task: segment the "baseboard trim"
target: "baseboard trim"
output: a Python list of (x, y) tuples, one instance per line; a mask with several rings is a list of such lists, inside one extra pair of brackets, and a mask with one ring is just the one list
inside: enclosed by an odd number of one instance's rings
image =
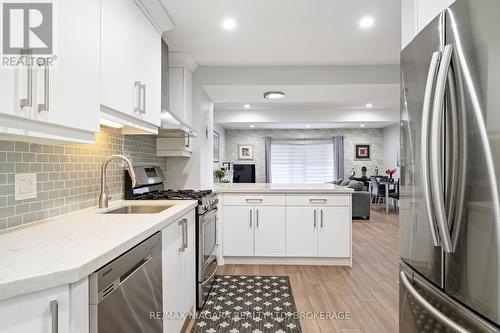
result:
[(270, 265), (313, 265), (336, 266), (345, 266), (352, 267), (352, 258), (328, 258), (306, 257), (233, 257), (225, 256), (224, 259), (224, 264), (247, 264)]

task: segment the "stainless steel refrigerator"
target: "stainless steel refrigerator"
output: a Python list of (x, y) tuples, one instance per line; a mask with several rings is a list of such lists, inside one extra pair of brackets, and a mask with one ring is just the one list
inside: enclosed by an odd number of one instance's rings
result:
[(500, 323), (500, 80), (500, 0), (458, 0), (430, 23), (401, 53), (401, 149), (400, 238), (400, 332), (498, 332)]

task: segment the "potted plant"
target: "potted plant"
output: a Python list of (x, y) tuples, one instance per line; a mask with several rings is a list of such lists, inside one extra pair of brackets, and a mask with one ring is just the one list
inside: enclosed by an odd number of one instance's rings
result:
[(396, 172), (398, 170), (394, 169), (388, 169), (384, 172), (388, 175), (389, 175), (389, 181), (392, 182), (393, 182), (393, 176)]
[(213, 174), (215, 179), (218, 180), (219, 183), (222, 183), (226, 175), (226, 171), (224, 170), (214, 170)]

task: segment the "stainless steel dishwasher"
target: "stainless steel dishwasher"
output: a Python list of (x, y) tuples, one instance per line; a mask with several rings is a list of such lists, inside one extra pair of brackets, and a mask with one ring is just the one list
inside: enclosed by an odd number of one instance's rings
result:
[(161, 315), (163, 310), (162, 301), (162, 273), (161, 250), (161, 233), (157, 233), (97, 271), (90, 276), (90, 299), (90, 333), (136, 333), (140, 332), (149, 333), (161, 333), (163, 328)]

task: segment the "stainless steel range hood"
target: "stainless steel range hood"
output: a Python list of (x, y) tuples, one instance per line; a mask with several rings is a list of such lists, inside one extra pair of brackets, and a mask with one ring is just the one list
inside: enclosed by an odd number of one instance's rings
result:
[(196, 137), (197, 135), (196, 131), (177, 117), (170, 111), (169, 84), (169, 57), (168, 46), (162, 38), (161, 73), (161, 91), (162, 89), (161, 98), (161, 126), (158, 135), (160, 137), (184, 137), (188, 136), (192, 137)]

